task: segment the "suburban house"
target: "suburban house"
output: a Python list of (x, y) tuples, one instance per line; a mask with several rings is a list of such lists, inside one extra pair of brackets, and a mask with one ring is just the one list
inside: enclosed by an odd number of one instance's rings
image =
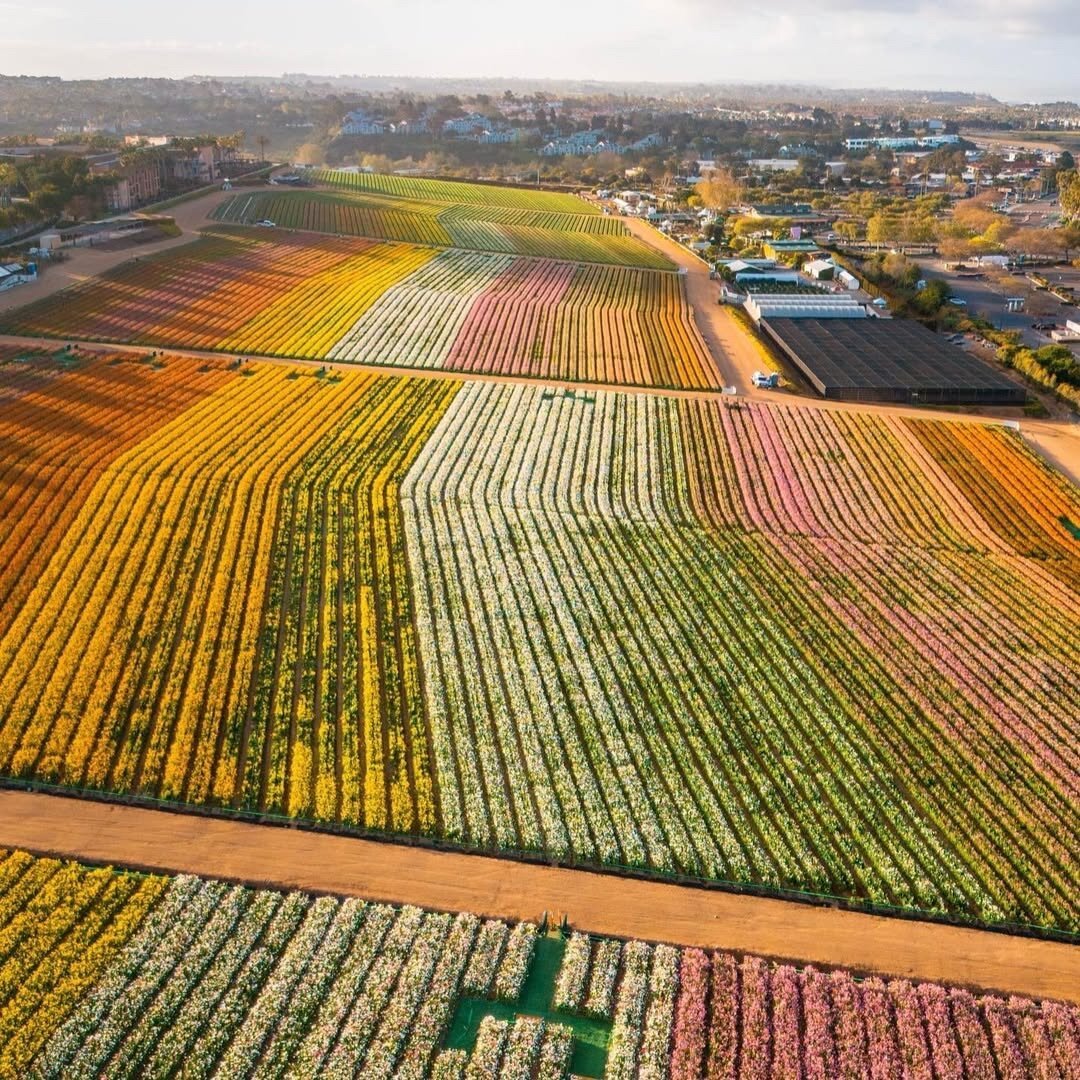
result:
[(380, 135), (385, 133), (387, 126), (385, 122), (370, 115), (364, 110), (354, 110), (347, 114), (343, 121), (341, 130), (343, 135)]
[(481, 114), (471, 113), (464, 116), (444, 121), (442, 127), (443, 133), (461, 136), (474, 134), (493, 128), (493, 123), (491, 119)]

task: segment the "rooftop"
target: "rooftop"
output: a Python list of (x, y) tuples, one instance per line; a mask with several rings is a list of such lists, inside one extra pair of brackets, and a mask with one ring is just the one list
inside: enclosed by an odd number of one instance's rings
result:
[(1022, 405), (1026, 399), (1026, 391), (988, 363), (970, 355), (913, 320), (787, 318), (777, 313), (766, 317), (760, 325), (824, 397), (833, 399), (935, 404)]

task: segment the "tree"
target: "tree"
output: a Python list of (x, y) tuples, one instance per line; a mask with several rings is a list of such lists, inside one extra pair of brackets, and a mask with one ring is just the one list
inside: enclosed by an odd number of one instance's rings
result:
[(966, 258), (973, 254), (973, 246), (969, 239), (954, 237), (947, 237), (939, 241), (938, 250), (943, 259), (949, 263), (961, 262)]
[(1080, 219), (1080, 172), (1074, 170), (1058, 173), (1059, 200), (1065, 220)]
[(948, 300), (951, 294), (948, 284), (942, 279), (933, 279), (928, 282), (925, 288), (915, 294), (912, 302), (916, 309), (925, 315), (932, 315), (938, 312)]
[(1067, 260), (1071, 259), (1072, 252), (1080, 247), (1080, 222), (1064, 226), (1053, 230), (1056, 238)]
[(900, 238), (901, 226), (899, 219), (893, 216), (880, 213), (876, 213), (868, 219), (866, 230), (867, 240), (872, 243), (890, 243)]
[(10, 195), (12, 190), (18, 183), (18, 172), (12, 164), (0, 163), (0, 207), (7, 207), (10, 202)]
[(728, 169), (717, 169), (707, 171), (696, 187), (696, 192), (705, 207), (726, 212), (731, 206), (740, 202), (742, 197), (742, 187)]
[(324, 152), (322, 147), (316, 143), (309, 142), (301, 145), (295, 154), (294, 159), (295, 163), (299, 165), (308, 165), (312, 166), (321, 164), (324, 157)]

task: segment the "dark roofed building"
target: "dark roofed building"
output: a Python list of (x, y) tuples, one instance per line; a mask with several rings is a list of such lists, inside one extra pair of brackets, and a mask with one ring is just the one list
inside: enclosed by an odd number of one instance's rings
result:
[(760, 323), (761, 329), (778, 345), (821, 395), (827, 399), (937, 405), (1024, 405), (1027, 392), (996, 368), (950, 344), (915, 321), (900, 319), (863, 319), (765, 318)]

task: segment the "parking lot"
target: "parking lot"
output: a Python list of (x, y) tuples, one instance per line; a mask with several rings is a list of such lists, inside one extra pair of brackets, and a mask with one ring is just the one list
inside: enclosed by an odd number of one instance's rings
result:
[[(972, 277), (945, 270), (944, 264), (936, 259), (916, 258), (925, 279), (942, 278), (947, 281), (954, 297), (963, 301), (965, 310), (981, 315), (999, 329), (1019, 331), (1024, 344), (1034, 349), (1051, 343), (1048, 331), (1035, 331), (1032, 322), (1053, 322), (1061, 328), (1067, 320), (1080, 321), (1080, 306), (1063, 304), (1044, 290), (1037, 290), (1021, 272), (1004, 272), (988, 269), (983, 277)], [(1080, 298), (1080, 269), (1069, 267), (1039, 267), (1036, 272), (1054, 284), (1071, 285)], [(1024, 297), (1025, 303), (1023, 312), (1009, 312), (1006, 308), (1006, 297)], [(1070, 347), (1080, 356), (1080, 343)]]

